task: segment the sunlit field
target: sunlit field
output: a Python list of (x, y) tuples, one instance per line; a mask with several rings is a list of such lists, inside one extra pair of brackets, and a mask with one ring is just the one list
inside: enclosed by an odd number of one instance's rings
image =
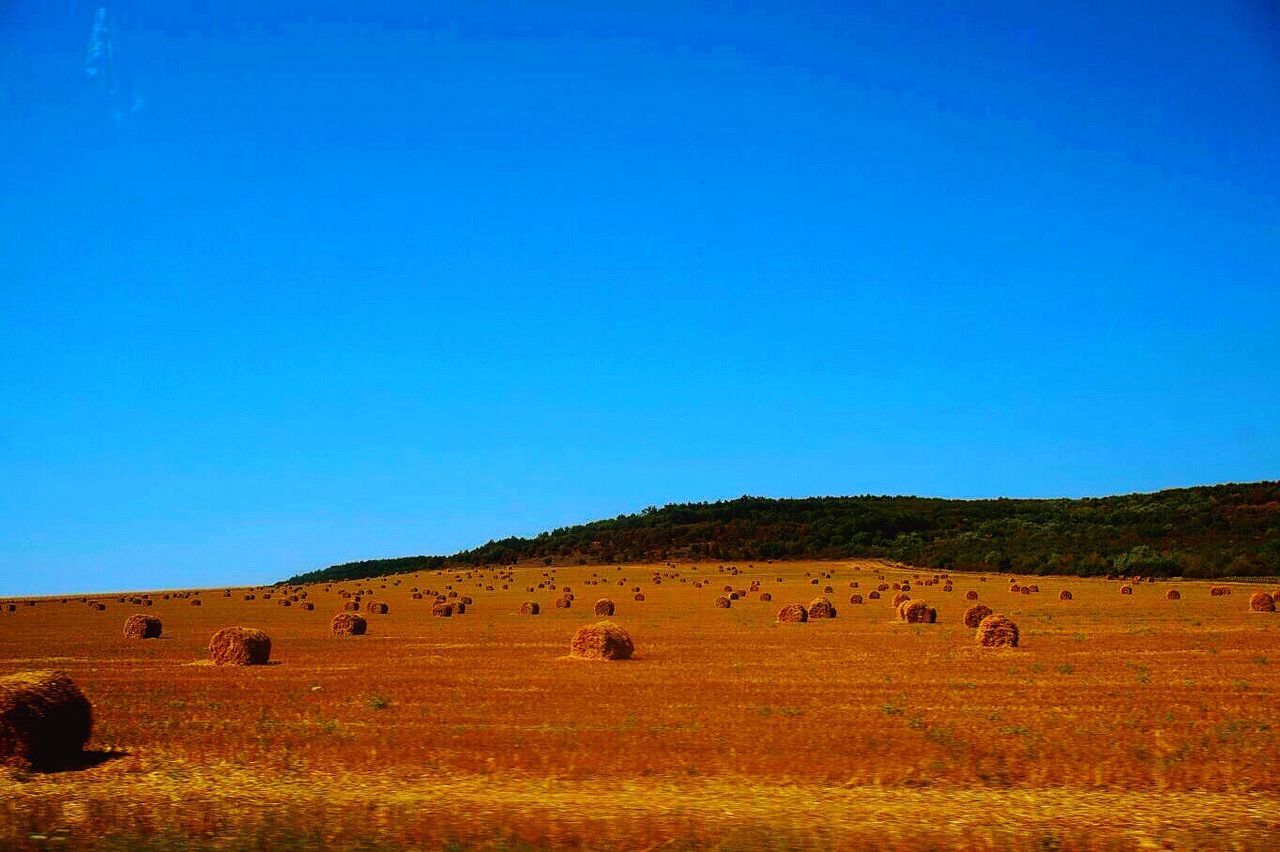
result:
[[(1016, 593), (1007, 575), (943, 575), (868, 561), (829, 563), (627, 565), (433, 572), (329, 585), (204, 591), (190, 597), (151, 592), (149, 608), (111, 594), (5, 605), (0, 613), (0, 675), (38, 669), (66, 670), (92, 702), (96, 724), (82, 766), (46, 774), (12, 767), (0, 779), (0, 846), (444, 847), (1011, 848), (1276, 848), (1280, 843), (1280, 755), (1273, 727), (1280, 707), (1280, 614), (1250, 612), (1249, 595), (1266, 585), (1184, 582), (1139, 582), (1051, 577), (1024, 578), (1040, 591)], [(582, 660), (568, 655), (575, 629), (598, 621), (592, 604), (607, 596), (636, 647), (631, 661)], [(209, 659), (209, 637), (222, 626), (260, 627), (273, 640), (269, 666), (214, 666)], [(1011, 618), (1021, 631), (1017, 648), (981, 648), (962, 617), (977, 602)], [(390, 612), (369, 615), (366, 636), (333, 637), (329, 620), (361, 588)], [(902, 583), (937, 611), (937, 624), (906, 624), (890, 602)], [(838, 616), (780, 625), (778, 609), (826, 594)], [(126, 639), (123, 622), (139, 611), (162, 619), (162, 639)], [(435, 593), (473, 598), (463, 615), (433, 617)], [(747, 592), (725, 609), (714, 604), (727, 588)], [(519, 614), (524, 601), (539, 602), (541, 615)], [(574, 598), (568, 608), (554, 606), (568, 586)]]

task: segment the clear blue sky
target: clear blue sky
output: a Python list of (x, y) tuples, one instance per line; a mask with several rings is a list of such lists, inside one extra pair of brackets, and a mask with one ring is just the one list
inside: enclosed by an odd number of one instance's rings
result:
[(376, 3), (117, 0), (95, 31), (96, 4), (69, 0), (7, 0), (0, 12), (0, 594), (255, 582), (350, 559), (442, 552), (658, 504), (756, 494), (1090, 495), (1280, 477), (1280, 16), (1267, 2), (981, 3)]

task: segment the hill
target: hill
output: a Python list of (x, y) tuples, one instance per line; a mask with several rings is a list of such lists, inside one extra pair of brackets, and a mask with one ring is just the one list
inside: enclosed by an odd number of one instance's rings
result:
[(1280, 481), (1195, 487), (1100, 498), (959, 500), (932, 498), (875, 496), (774, 499), (746, 496), (734, 500), (649, 507), (638, 513), (558, 529), (530, 538), (511, 537), (448, 556), (413, 556), (345, 563), (291, 577), (288, 583), (345, 580), (444, 567), (505, 564), (538, 559), (547, 564), (600, 564), (626, 561), (816, 559), (878, 556), (936, 570), (1009, 570), (1031, 574), (1073, 574), (1084, 576), (1111, 573), (1190, 577), (1265, 576), (1280, 574)]

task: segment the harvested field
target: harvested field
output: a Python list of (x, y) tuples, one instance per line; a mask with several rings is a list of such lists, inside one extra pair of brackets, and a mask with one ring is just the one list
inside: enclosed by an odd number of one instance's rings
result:
[[(1018, 648), (981, 648), (964, 620), (966, 595), (923, 592), (938, 613), (936, 625), (902, 624), (881, 606), (853, 606), (825, 624), (791, 628), (778, 624), (778, 605), (748, 594), (726, 611), (713, 606), (723, 582), (715, 564), (546, 567), (409, 574), (390, 580), (302, 587), (323, 614), (341, 611), (345, 592), (373, 588), (390, 609), (359, 641), (334, 641), (328, 618), (264, 598), (262, 588), (205, 593), (203, 607), (151, 594), (166, 639), (139, 643), (122, 635), (121, 622), (78, 601), (43, 600), (0, 617), (0, 676), (40, 669), (65, 670), (93, 705), (94, 725), (87, 749), (102, 758), (68, 772), (0, 774), (0, 848), (23, 847), (33, 834), (121, 848), (178, 844), (230, 848), (321, 846), (609, 848), (719, 846), (734, 848), (1274, 848), (1280, 823), (1280, 764), (1271, 734), (1280, 688), (1273, 676), (1280, 618), (1246, 604), (1265, 585), (1180, 582), (1181, 601), (1165, 603), (1170, 584), (1134, 583), (1129, 597), (1114, 580), (1069, 578), (1074, 600), (1064, 607), (1055, 595), (1006, 595), (998, 574), (999, 611), (1019, 625)], [(538, 583), (582, 589), (595, 571), (602, 586), (643, 577), (649, 602), (617, 619), (637, 640), (635, 659), (615, 665), (570, 659), (569, 644), (577, 629), (596, 620), (590, 607), (556, 608), (557, 592)], [(814, 591), (806, 570), (841, 587), (910, 581), (912, 572), (883, 562), (737, 564), (736, 585), (758, 581), (783, 600), (809, 601)], [(208, 665), (209, 637), (225, 625), (252, 624), (271, 635), (271, 665), (239, 668)], [(432, 597), (414, 601), (410, 588), (448, 590), (450, 584), (474, 599), (464, 618), (433, 618)], [(540, 602), (540, 618), (520, 615), (524, 602)]]

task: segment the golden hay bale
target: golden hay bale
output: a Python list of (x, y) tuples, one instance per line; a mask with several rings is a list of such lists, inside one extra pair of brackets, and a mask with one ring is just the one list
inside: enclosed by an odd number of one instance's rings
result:
[(519, 613), (523, 615), (540, 615), (540, 606), (537, 602), (527, 601), (522, 603), (519, 609)]
[(300, 604), (300, 608), (306, 611), (311, 611), (315, 610), (315, 604), (309, 601), (307, 601)]
[(724, 596), (720, 596), (715, 599), (714, 605), (718, 608), (731, 608), (731, 602), (729, 598)]
[(343, 609), (347, 611), (355, 612), (360, 610), (360, 602), (355, 600), (348, 600), (344, 602)]
[(1215, 586), (1210, 589), (1211, 596), (1219, 596), (1230, 595), (1231, 591), (1230, 587), (1222, 586)]
[(1012, 583), (1009, 587), (1009, 591), (1012, 593), (1022, 593), (1022, 588), (1018, 584)]
[[(256, 599), (256, 596), (253, 594), (246, 594), (242, 597), (246, 601), (251, 601)], [(167, 599), (168, 597), (166, 594), (165, 598)]]
[(901, 604), (911, 599), (908, 594), (899, 592), (892, 600), (891, 604), (895, 609), (901, 606)]
[(1024, 587), (1024, 593), (1038, 593), (1040, 590), (1037, 584), (1034, 584)]
[(801, 604), (790, 604), (781, 608), (777, 615), (777, 620), (782, 623), (800, 623), (807, 622), (809, 618), (808, 610)]
[(585, 625), (577, 630), (571, 640), (571, 656), (589, 659), (618, 660), (630, 659), (634, 652), (634, 645), (631, 637), (625, 629), (611, 621), (601, 621), (591, 625)]
[(643, 602), (645, 599), (645, 595), (642, 593), (637, 593), (633, 596), (633, 600), (640, 602)]
[(1275, 600), (1271, 595), (1263, 591), (1259, 591), (1252, 594), (1249, 600), (1249, 610), (1255, 612), (1276, 612)]
[(572, 604), (571, 598), (561, 597), (555, 600), (554, 604), (555, 608), (571, 608)]
[(863, 598), (861, 594), (856, 594), (856, 593), (850, 596), (849, 601), (852, 604), (859, 605), (863, 603)]
[(387, 603), (371, 601), (365, 607), (366, 612), (373, 614), (389, 614), (389, 607)]
[(1165, 598), (1168, 600), (1177, 600), (1182, 599), (1179, 590), (1175, 589), (1169, 589), (1166, 593)]
[(837, 617), (837, 610), (829, 599), (824, 596), (820, 596), (811, 601), (808, 607), (808, 614), (810, 619), (828, 619)]
[(908, 623), (937, 623), (937, 611), (922, 600), (917, 599), (904, 602), (898, 608), (899, 619)]
[(975, 590), (970, 590), (965, 593), (965, 599), (970, 601), (977, 600), (979, 596)]
[(873, 590), (867, 594), (868, 599), (880, 599), (881, 595), (878, 590)]
[(764, 602), (768, 602), (772, 600), (772, 595), (768, 592), (761, 592), (759, 596), (759, 600)]
[(453, 602), (454, 613), (458, 615), (462, 615), (466, 613), (467, 609), (467, 604), (461, 601)]
[(594, 614), (598, 616), (613, 616), (615, 611), (615, 605), (610, 599), (601, 599), (596, 601), (593, 608)]
[(1133, 589), (1131, 585), (1126, 584), (1126, 585), (1121, 586), (1120, 591), (1121, 595), (1132, 595)]
[(994, 614), (986, 617), (979, 624), (976, 635), (976, 640), (982, 647), (1017, 647), (1019, 643), (1019, 631), (1015, 623), (1004, 615)]
[(436, 617), (453, 617), (455, 605), (446, 601), (437, 601), (433, 604), (432, 611), (432, 615)]
[(0, 677), (0, 764), (43, 770), (55, 769), (76, 761), (80, 756), (92, 730), (92, 712), (89, 702), (67, 674), (59, 671), (31, 671)]
[(125, 638), (136, 639), (160, 638), (162, 630), (162, 624), (160, 619), (154, 616), (143, 614), (133, 614), (126, 620), (123, 631)]
[(411, 599), (415, 600), (419, 600), (423, 599), (423, 594), (420, 592), (415, 592), (411, 594)]
[(100, 602), (94, 601), (88, 604), (89, 608), (94, 611), (104, 611), (106, 608), (105, 604)]
[(963, 618), (963, 622), (965, 626), (972, 629), (977, 628), (984, 618), (993, 614), (993, 610), (989, 607), (983, 604), (976, 604), (965, 611)]
[(363, 635), (367, 632), (368, 624), (364, 617), (355, 613), (347, 611), (342, 611), (335, 615), (331, 621), (331, 631), (334, 636), (356, 636)]
[(245, 666), (250, 665), (265, 665), (269, 661), (271, 649), (271, 641), (268, 635), (262, 631), (254, 628), (240, 627), (227, 627), (219, 630), (211, 638), (209, 652), (214, 662), (219, 665)]
[(1065, 589), (1060, 591), (1059, 595), (1059, 599), (1064, 601), (1068, 601), (1073, 599), (1073, 595), (1071, 591)]

